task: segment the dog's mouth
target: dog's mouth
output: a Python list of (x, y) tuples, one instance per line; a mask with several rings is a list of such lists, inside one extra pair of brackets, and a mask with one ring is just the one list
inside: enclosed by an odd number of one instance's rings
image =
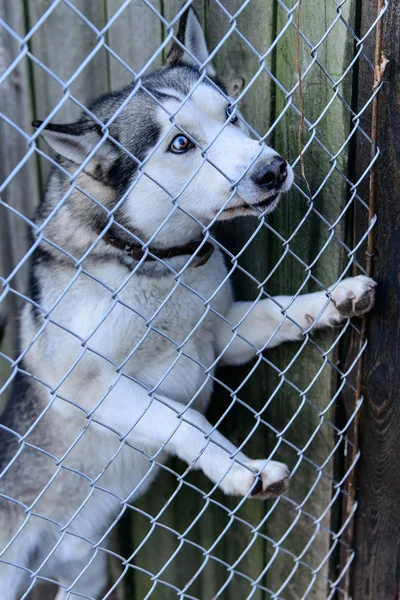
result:
[(232, 214), (236, 212), (243, 214), (243, 212), (262, 214), (266, 211), (270, 211), (274, 209), (277, 204), (279, 200), (280, 194), (280, 190), (274, 194), (263, 200), (257, 203), (252, 204), (244, 202), (242, 204), (229, 207), (225, 208), (221, 216), (226, 215)]
[(272, 205), (275, 205), (279, 199), (280, 195), (280, 192), (276, 192), (275, 194), (256, 204), (249, 206), (249, 208), (254, 208), (258, 211), (264, 212), (267, 208), (272, 208)]

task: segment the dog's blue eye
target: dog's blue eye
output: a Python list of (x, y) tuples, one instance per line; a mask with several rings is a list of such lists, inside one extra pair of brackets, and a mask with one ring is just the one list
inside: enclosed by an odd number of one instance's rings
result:
[(226, 117), (230, 119), (231, 123), (235, 124), (238, 122), (238, 118), (236, 114), (232, 114), (234, 113), (234, 108), (230, 105), (229, 104), (226, 108)]
[(184, 153), (190, 149), (194, 146), (192, 142), (184, 135), (180, 134), (175, 137), (172, 141), (169, 147), (169, 149), (171, 152), (179, 154)]

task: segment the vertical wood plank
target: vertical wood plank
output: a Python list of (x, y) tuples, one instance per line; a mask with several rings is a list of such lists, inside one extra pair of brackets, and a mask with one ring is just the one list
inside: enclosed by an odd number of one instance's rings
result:
[[(319, 413), (327, 408), (337, 389), (338, 382), (335, 370), (338, 355), (337, 347), (327, 355), (332, 365), (324, 364), (323, 354), (332, 344), (335, 334), (324, 332), (313, 337), (287, 372), (277, 402), (271, 408), (279, 429), (295, 419), (285, 434), (285, 439), (299, 449), (299, 462), (292, 481), (290, 496), (301, 507), (300, 511), (282, 503), (272, 516), (268, 528), (272, 537), (278, 540), (288, 527), (292, 529), (280, 548), (290, 550), (293, 555), (280, 553), (266, 578), (274, 592), (286, 581), (285, 591), (291, 598), (304, 597), (323, 600), (331, 593), (327, 581), (329, 574), (329, 561), (325, 560), (332, 540), (328, 530), (331, 525), (331, 511), (329, 507), (333, 494), (330, 478), (334, 475), (331, 455), (336, 439), (334, 410), (329, 410), (321, 420)], [(344, 258), (340, 243), (333, 238), (323, 252), (324, 247), (332, 232), (329, 228), (337, 219), (347, 200), (346, 180), (336, 170), (330, 171), (332, 164), (326, 153), (314, 140), (304, 154), (305, 171), (312, 193), (316, 193), (313, 211), (290, 242), (289, 247), (295, 256), (286, 255), (270, 281), (270, 292), (299, 290), (308, 276), (303, 264), (312, 265), (311, 274), (326, 287), (335, 282), (342, 271)], [(312, 124), (317, 121), (334, 95), (333, 83), (329, 81), (327, 74), (337, 81), (346, 69), (353, 55), (353, 38), (340, 20), (317, 49), (317, 57), (325, 72), (316, 63), (303, 80), (303, 100), (305, 116)], [(332, 155), (336, 154), (346, 139), (350, 130), (350, 114), (337, 97), (315, 128), (316, 135)], [(313, 46), (317, 46), (336, 17), (336, 8), (333, 3), (325, 3), (323, 11), (318, 0), (301, 4), (300, 28)], [(297, 83), (296, 61), (296, 30), (291, 26), (281, 37), (276, 49), (276, 78), (288, 91)], [(286, 239), (297, 229), (308, 208), (304, 197), (294, 190), (289, 195), (281, 212), (277, 212), (271, 217), (270, 225)], [(298, 155), (297, 139), (299, 126), (299, 117), (290, 107), (275, 131), (275, 147), (284, 156), (292, 159)], [(298, 346), (288, 344), (271, 352), (270, 358), (281, 370), (285, 369), (298, 351)], [(292, 102), (298, 107), (299, 99), (297, 91), (288, 97), (276, 87), (276, 117)], [(309, 46), (300, 40), (299, 64), (303, 75), (313, 60)], [(283, 258), (284, 248), (277, 240), (272, 245), (269, 268)], [(344, 19), (353, 26), (355, 2), (348, 2), (342, 6)], [(351, 102), (351, 75), (340, 85), (339, 92), (347, 102)], [(277, 32), (281, 32), (287, 23), (287, 13), (279, 6), (277, 16)], [(347, 173), (348, 147), (337, 158), (337, 167)], [(345, 222), (343, 217), (335, 226), (334, 235), (343, 240)], [(287, 461), (294, 466), (294, 451), (287, 448)], [(305, 124), (302, 139), (303, 148), (310, 138)], [(316, 284), (311, 282), (303, 291), (322, 289)], [(316, 432), (312, 444), (303, 451), (307, 442)], [(293, 558), (302, 554), (302, 562), (295, 564)], [(301, 405), (301, 413), (294, 419), (296, 411)], [(307, 193), (307, 188), (302, 182), (301, 186)], [(319, 576), (313, 578), (314, 569)], [(290, 1), (289, 9), (296, 4)], [(337, 510), (339, 499), (333, 508)]]
[[(365, 352), (362, 393), (365, 398), (360, 428), (360, 442), (361, 458), (357, 475), (358, 480), (355, 547), (356, 557), (353, 573), (352, 597), (356, 600), (378, 600), (399, 598), (400, 582), (399, 560), (400, 550), (398, 458), (400, 454), (399, 415), (399, 396), (398, 339), (400, 317), (398, 265), (400, 244), (400, 214), (396, 191), (400, 184), (399, 154), (398, 150), (400, 103), (399, 61), (400, 51), (400, 6), (398, 2), (390, 2), (384, 18), (383, 50), (389, 61), (385, 74), (385, 82), (379, 97), (379, 117), (378, 144), (381, 152), (375, 180), (377, 226), (375, 230), (375, 245), (377, 252), (373, 259), (374, 278), (378, 281), (376, 306), (368, 319), (368, 345)], [(365, 34), (376, 18), (378, 3), (374, 0), (364, 0), (362, 5), (361, 34)], [(364, 64), (360, 86), (360, 109), (371, 95), (373, 76), (372, 69)], [(370, 157), (370, 149), (360, 145), (357, 161), (361, 170)], [(374, 62), (374, 31), (366, 40), (366, 54)], [(367, 111), (366, 132), (371, 130), (371, 114)]]
[[(207, 3), (207, 34), (211, 51), (222, 42), (214, 61), (219, 75), (232, 95), (237, 96), (247, 87), (260, 68), (260, 57), (266, 53), (274, 38), (275, 29), (273, 4), (267, 0), (258, 0), (248, 4), (235, 20), (238, 32), (234, 31), (228, 38), (224, 39), (230, 28), (229, 17), (213, 3)], [(222, 540), (219, 549), (220, 555), (229, 564), (234, 565), (243, 553), (243, 557), (235, 568), (264, 587), (266, 581), (262, 574), (266, 564), (266, 542), (264, 537), (259, 536), (255, 539), (251, 529), (234, 522)], [(261, 71), (248, 89), (240, 104), (240, 108), (248, 122), (262, 137), (269, 129), (273, 102), (270, 79), (265, 71)], [(239, 219), (218, 228), (218, 237), (233, 254), (237, 254), (254, 234), (259, 224), (256, 218)], [(264, 227), (258, 233), (249, 248), (239, 260), (239, 264), (261, 282), (265, 277), (268, 252), (268, 232)], [(235, 443), (242, 444), (255, 425), (254, 414), (244, 407), (237, 404), (220, 428)], [(252, 374), (249, 380), (238, 393), (238, 397), (256, 411), (262, 408), (266, 398), (268, 370), (261, 365)], [(244, 448), (247, 455), (256, 458), (268, 456), (268, 430), (260, 425)], [(271, 503), (246, 502), (239, 512), (238, 516), (256, 528), (261, 523)], [(254, 299), (257, 294), (256, 285), (244, 274), (237, 270), (233, 279), (237, 299)], [(238, 368), (221, 370), (220, 377), (233, 391), (239, 389), (253, 365)], [(221, 596), (231, 599), (248, 597), (252, 590), (248, 580), (236, 575)], [(219, 412), (232, 399), (220, 388), (216, 388), (214, 402), (210, 409), (212, 420), (219, 416)], [(240, 0), (230, 0), (222, 4), (233, 17), (243, 4)], [(269, 53), (264, 63), (267, 69), (272, 69), (273, 53)], [(265, 597), (265, 592), (258, 588), (251, 597), (258, 600)], [(222, 500), (233, 510), (238, 501), (226, 499)], [(255, 49), (259, 57), (239, 35), (239, 31)], [(260, 533), (266, 534), (265, 528), (261, 526)]]
[[(29, 67), (27, 58), (23, 58), (13, 69), (0, 87), (0, 112), (14, 123), (29, 136), (32, 130), (31, 123), (33, 117), (31, 91), (29, 87)], [(27, 235), (28, 228), (23, 220), (4, 206), (0, 206), (0, 276), (7, 277), (23, 257), (29, 246)], [(1, 197), (2, 201), (25, 216), (29, 218), (38, 202), (39, 194), (36, 159), (33, 155), (6, 187)], [(0, 117), (0, 179), (2, 183), (24, 158), (29, 149), (26, 139), (4, 119)], [(1, 351), (10, 357), (14, 356), (16, 323), (17, 299), (10, 292), (0, 303), (0, 337)], [(1, 0), (0, 5), (0, 16), (18, 35), (23, 36), (25, 32), (24, 9), (22, 0), (11, 3)], [(0, 27), (0, 73), (4, 73), (20, 53), (19, 43), (4, 29)], [(25, 291), (28, 274), (27, 265), (22, 265), (11, 282), (11, 286), (19, 292)], [(6, 381), (10, 374), (9, 364), (0, 358), (0, 385)], [(0, 400), (0, 412), (6, 400), (6, 393)]]
[[(44, 119), (59, 103), (69, 93), (85, 106), (109, 89), (108, 54), (102, 46), (82, 69), (83, 64), (97, 46), (99, 39), (95, 31), (84, 21), (85, 17), (100, 31), (106, 23), (106, 8), (103, 0), (88, 3), (83, 0), (75, 0), (73, 4), (82, 14), (84, 19), (65, 3), (59, 3), (33, 35), (30, 44), (30, 48), (34, 56), (43, 64), (45, 69), (32, 61), (32, 75), (35, 111), (35, 118)], [(33, 27), (52, 4), (52, 0), (39, 0), (27, 3), (27, 15), (29, 28)], [(68, 99), (53, 118), (54, 122), (72, 122), (80, 115), (81, 109), (72, 100)], [(47, 161), (40, 159), (40, 165), (42, 180), (46, 180), (50, 167)], [(67, 90), (63, 90), (63, 84), (52, 77), (45, 68), (49, 69), (60, 81), (65, 83), (74, 78)], [(48, 151), (48, 146), (40, 141), (44, 150)]]
[[(137, 73), (144, 67), (160, 46), (162, 41), (162, 24), (157, 16), (143, 1), (130, 3), (111, 25), (108, 31), (108, 42), (110, 46), (127, 65)], [(132, 80), (132, 75), (129, 70), (110, 55), (109, 57), (110, 87), (114, 90), (129, 84)], [(107, 14), (107, 20), (111, 20), (124, 3), (123, 0), (106, 0)], [(158, 68), (162, 62), (162, 55), (158, 54), (151, 63), (150, 70)], [(161, 0), (153, 0), (152, 4), (157, 11), (161, 12)]]

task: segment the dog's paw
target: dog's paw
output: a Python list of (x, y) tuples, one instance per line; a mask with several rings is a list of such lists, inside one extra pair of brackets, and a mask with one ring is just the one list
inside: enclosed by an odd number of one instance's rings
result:
[(330, 320), (332, 325), (340, 324), (345, 318), (360, 317), (370, 311), (374, 304), (375, 298), (375, 290), (376, 282), (372, 279), (363, 275), (345, 279), (330, 293), (332, 301), (330, 308)]
[[(251, 497), (258, 499), (267, 499), (273, 497), (277, 497), (285, 493), (289, 485), (289, 477), (290, 473), (287, 466), (282, 463), (274, 461), (270, 461), (257, 478), (257, 482), (251, 491)], [(265, 464), (266, 460), (255, 460), (248, 464), (254, 471), (259, 472)], [(253, 484), (254, 478), (251, 484)]]
[(237, 464), (232, 468), (221, 484), (221, 488), (226, 494), (244, 496), (250, 491), (249, 498), (265, 499), (282, 495), (287, 490), (288, 486), (289, 471), (286, 465), (282, 463), (274, 461), (267, 462), (266, 458), (257, 460), (250, 460), (247, 464), (248, 468), (242, 466)]

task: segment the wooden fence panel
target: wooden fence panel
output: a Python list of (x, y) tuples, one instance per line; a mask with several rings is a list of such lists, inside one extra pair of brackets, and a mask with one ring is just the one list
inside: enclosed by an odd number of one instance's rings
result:
[[(296, 343), (265, 353), (265, 358), (279, 368), (279, 373), (263, 361), (243, 387), (242, 383), (254, 365), (218, 371), (218, 377), (279, 431), (294, 419), (282, 442), (261, 422), (244, 449), (253, 458), (266, 456), (279, 444), (274, 458), (286, 461), (295, 472), (288, 501), (280, 501), (270, 516), (271, 503), (249, 502), (239, 509), (227, 535), (219, 538), (232, 519), (227, 511), (207, 503), (198, 492), (179, 485), (174, 475), (164, 471), (146, 495), (134, 505), (155, 519), (152, 523), (141, 513), (132, 511), (118, 526), (120, 551), (127, 557), (140, 548), (130, 562), (142, 570), (131, 569), (124, 581), (124, 600), (142, 600), (154, 585), (149, 572), (156, 574), (171, 561), (160, 577), (197, 598), (212, 600), (220, 589), (223, 600), (240, 600), (250, 596), (252, 580), (264, 586), (251, 596), (255, 600), (265, 600), (288, 579), (285, 597), (294, 600), (306, 592), (311, 600), (325, 600), (328, 594), (329, 561), (322, 561), (329, 551), (331, 511), (327, 509), (332, 496), (333, 461), (330, 457), (335, 441), (333, 408), (320, 417), (337, 390), (336, 349), (323, 358), (317, 346), (328, 350), (335, 335), (323, 333), (301, 349)], [(297, 154), (299, 116), (287, 102), (299, 105), (297, 90), (288, 99), (262, 67), (272, 72), (288, 91), (296, 84), (296, 30), (290, 25), (275, 50), (259, 61), (287, 22), (287, 12), (269, 0), (253, 0), (236, 17), (237, 30), (231, 34), (216, 55), (215, 64), (230, 93), (238, 95), (252, 83), (240, 106), (247, 120), (263, 136), (281, 111), (288, 109), (271, 136), (271, 144), (291, 161)], [(342, 270), (343, 254), (340, 244), (334, 236), (325, 253), (315, 260), (332, 233), (342, 240), (344, 233), (344, 218), (332, 229), (313, 211), (287, 246), (270, 228), (262, 227), (238, 263), (261, 283), (279, 262), (279, 266), (264, 287), (271, 294), (297, 292), (307, 276), (304, 266), (288, 252), (288, 248), (309, 265), (315, 261), (309, 272), (327, 287), (338, 278)], [(95, 3), (73, 0), (81, 16), (61, 2), (41, 26), (29, 45), (34, 55), (66, 83), (100, 42), (85, 17), (100, 30), (123, 4), (123, 0), (102, 0)], [(134, 0), (105, 33), (105, 41), (135, 71), (141, 69), (166, 37), (166, 30), (147, 6)], [(0, 88), (0, 100), (9, 99), (10, 117), (28, 132), (32, 117), (43, 119), (54, 109), (66, 90), (37, 64), (28, 68), (25, 59), (16, 78)], [(109, 89), (117, 89), (131, 80), (130, 73), (101, 47), (68, 88), (83, 105)], [(318, 49), (318, 58), (333, 79), (340, 77), (353, 55), (353, 38), (340, 20)], [(323, 71), (315, 64), (303, 82), (305, 117), (314, 123), (333, 97), (332, 85)], [(334, 155), (350, 132), (350, 117), (337, 97), (316, 127), (317, 136)], [(38, 197), (39, 180), (43, 184), (49, 168), (45, 161), (32, 160), (26, 168), (25, 187), (20, 186), (21, 174), (7, 192), (20, 211), (30, 215)], [(292, 235), (309, 209), (304, 195), (292, 190), (268, 223), (286, 240)], [(316, 46), (336, 17), (335, 4), (320, 10), (320, 0), (309, 0), (302, 4), (300, 26), (311, 43)], [(347, 194), (346, 184), (334, 169), (314, 199), (314, 207), (331, 224), (337, 219)], [(216, 3), (200, 0), (194, 4), (207, 35), (209, 50), (213, 50), (230, 28), (228, 17)], [(31, 28), (51, 5), (51, 0), (11, 3), (0, 0), (0, 8), (7, 13), (7, 22), (23, 34), (25, 20)], [(218, 238), (236, 255), (259, 227), (259, 220), (251, 218), (218, 227)], [(237, 444), (243, 443), (255, 424), (254, 415), (246, 408), (237, 404), (219, 429)], [(304, 156), (305, 170), (313, 193), (318, 190), (332, 166), (326, 154), (314, 141)], [(26, 142), (15, 136), (2, 149), (0, 172), (4, 176), (18, 161), (26, 150)], [(0, 264), (8, 272), (18, 257), (13, 239), (22, 237), (21, 229), (7, 221), (0, 225), (0, 233), (11, 252)], [(233, 281), (238, 299), (254, 299), (258, 289), (247, 275), (236, 270)], [(217, 387), (209, 416), (212, 423), (219, 418), (232, 400), (222, 385)], [(170, 21), (182, 6), (181, 0), (153, 0), (154, 7)], [(74, 120), (80, 109), (69, 99), (52, 119), (58, 122)], [(302, 40), (298, 62), (303, 74), (312, 60), (309, 47)], [(348, 0), (341, 8), (348, 23), (354, 24), (356, 0)], [(188, 481), (208, 492), (210, 484), (201, 473), (192, 473)], [(340, 84), (339, 93), (349, 102), (351, 98), (352, 73)], [(172, 589), (157, 585), (151, 597), (157, 600), (170, 600)], [(212, 498), (234, 511), (238, 503), (217, 492)], [(243, 0), (224, 0), (223, 4), (232, 16), (243, 4)], [(338, 169), (347, 170), (348, 154), (346, 149), (335, 159)], [(167, 464), (181, 474), (186, 466), (175, 459)], [(296, 525), (279, 547), (275, 545), (295, 519)], [(7, 38), (0, 51), (17, 52)], [(309, 567), (293, 560), (311, 542), (302, 559)], [(247, 578), (232, 573), (226, 568), (234, 564)], [(315, 438), (299, 457), (296, 448), (302, 450), (315, 432)], [(260, 57), (240, 38), (241, 31)], [(161, 53), (153, 62), (153, 68), (161, 65)], [(295, 367), (286, 368), (298, 352)], [(22, 244), (18, 249), (22, 256), (28, 246)], [(311, 280), (306, 289), (319, 289)], [(323, 466), (322, 477), (314, 466)], [(191, 543), (180, 540), (182, 533)], [(9, 338), (5, 349), (11, 352)], [(310, 139), (304, 134), (303, 145)]]

